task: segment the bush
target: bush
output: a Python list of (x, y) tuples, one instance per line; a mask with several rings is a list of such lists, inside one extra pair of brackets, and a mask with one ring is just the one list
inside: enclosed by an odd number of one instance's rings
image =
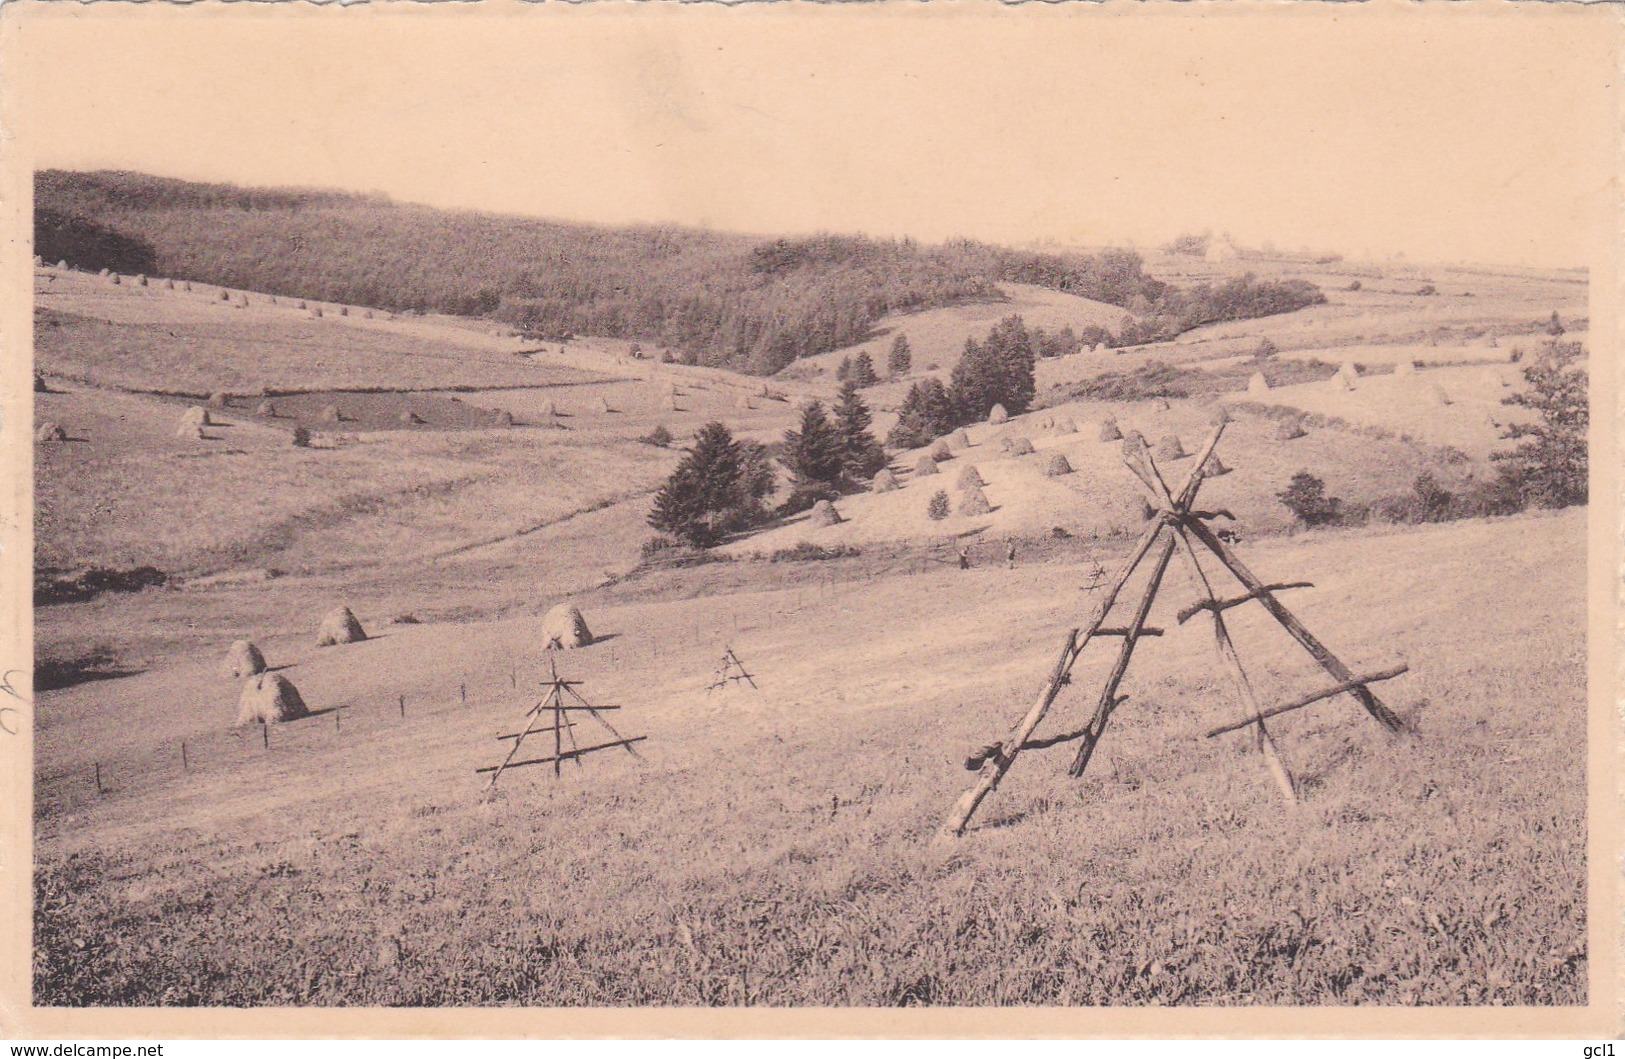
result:
[(1362, 282), (1358, 279), (1353, 279), (1344, 290), (1352, 292), (1360, 291), (1362, 288)]
[(935, 521), (939, 521), (947, 518), (951, 510), (950, 499), (946, 491), (939, 490), (930, 498), (927, 511), (929, 518)]
[(1437, 290), (1434, 284), (1425, 284), (1416, 291), (1417, 296), (1432, 296), (1437, 294)]
[(1277, 356), (1279, 349), (1268, 337), (1261, 339), (1253, 354), (1255, 360), (1265, 361)]
[(775, 550), (770, 556), (769, 562), (787, 562), (820, 561), (859, 556), (861, 552), (856, 548), (843, 545), (824, 547), (805, 541), (801, 541), (793, 547)]
[(309, 448), (311, 440), (311, 435), (309, 430), (303, 426), (295, 426), (292, 432), (292, 446), (300, 448)]
[(789, 495), (776, 509), (776, 514), (780, 517), (789, 517), (809, 510), (822, 500), (835, 501), (841, 498), (841, 490), (833, 483), (818, 481), (805, 481), (796, 484)]
[(657, 424), (653, 430), (638, 439), (642, 443), (656, 447), (664, 448), (670, 445), (673, 438), (668, 429), (662, 424)]
[(1300, 471), (1294, 475), (1288, 488), (1276, 496), (1304, 524), (1311, 527), (1336, 523), (1342, 515), (1342, 499), (1326, 496), (1324, 481), (1306, 471)]

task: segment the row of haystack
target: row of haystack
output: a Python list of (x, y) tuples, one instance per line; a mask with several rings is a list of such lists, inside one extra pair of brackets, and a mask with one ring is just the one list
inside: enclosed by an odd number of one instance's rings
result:
[[(230, 678), (246, 680), (239, 700), (238, 725), (257, 723), (283, 723), (309, 716), (310, 710), (295, 685), (281, 674), (269, 672), (264, 655), (257, 646), (245, 639), (233, 642), (222, 666), (223, 673)], [(579, 609), (572, 605), (561, 604), (548, 612), (543, 621), (542, 634), (545, 649), (568, 649), (589, 646), (594, 640)], [(325, 616), (318, 629), (317, 646), (322, 647), (365, 641), (368, 635), (349, 607), (341, 606)]]

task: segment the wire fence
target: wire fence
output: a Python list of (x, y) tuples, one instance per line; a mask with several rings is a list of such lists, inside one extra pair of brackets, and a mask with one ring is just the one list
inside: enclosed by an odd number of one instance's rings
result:
[(171, 782), (275, 760), (278, 756), (303, 755), (361, 745), (367, 736), (387, 731), (406, 731), (453, 715), (490, 714), (499, 709), (512, 711), (519, 695), (520, 678), (516, 669), (495, 679), (485, 678), (477, 688), (465, 679), (437, 693), (426, 693), (419, 687), (411, 694), (396, 694), (392, 699), (348, 704), (311, 711), (310, 715), (293, 722), (243, 725), (221, 731), (192, 734), (135, 751), (102, 755), (90, 761), (48, 771), (38, 771), (35, 778), (35, 812), (39, 817), (70, 810), (122, 795), (147, 792)]

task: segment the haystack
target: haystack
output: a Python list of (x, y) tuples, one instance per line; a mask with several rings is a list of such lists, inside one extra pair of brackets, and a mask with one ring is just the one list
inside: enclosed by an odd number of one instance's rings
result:
[(148, 278), (143, 274), (138, 274), (136, 278), (136, 284), (141, 287), (148, 287)]
[(1053, 453), (1047, 459), (1044, 466), (1045, 475), (1051, 477), (1059, 477), (1073, 473), (1073, 469), (1066, 457), (1060, 453)]
[(1171, 407), (1170, 402), (1166, 399), (1159, 398), (1155, 401), (1153, 406), (1155, 411), (1162, 412), (1170, 411)]
[(193, 288), (190, 281), (186, 281), (183, 286), (185, 292), (192, 292)]
[(970, 446), (970, 442), (967, 431), (962, 427), (957, 429), (947, 436), (947, 441), (951, 447), (958, 448), (965, 448)]
[(114, 285), (122, 285), (122, 279), (120, 275), (114, 272), (110, 277), (110, 282)]
[(38, 393), (52, 393), (43, 375), (36, 371), (33, 377), (33, 392)]
[(990, 411), (986, 421), (991, 424), (998, 425), (1006, 423), (1009, 417), (1006, 410), (1002, 404), (995, 404)]
[(1415, 374), (1415, 364), (1413, 360), (1408, 358), (1400, 360), (1396, 364), (1394, 370), (1395, 375), (1409, 376)]
[(1177, 435), (1170, 434), (1164, 436), (1157, 444), (1154, 454), (1158, 460), (1175, 460), (1186, 458), (1189, 454), (1185, 451), (1181, 442)]
[(972, 487), (966, 493), (959, 503), (958, 514), (962, 516), (973, 516), (989, 514), (993, 510), (981, 487)]
[(499, 410), (496, 414), (495, 420), (497, 425), (501, 427), (512, 427), (514, 424), (514, 419), (510, 411), (504, 410)]
[(1250, 377), (1247, 388), (1247, 393), (1251, 395), (1261, 395), (1266, 394), (1270, 391), (1270, 387), (1264, 375), (1260, 372), (1256, 372)]
[(1095, 354), (1104, 354), (1109, 352), (1109, 347), (1103, 342), (1097, 342), (1093, 347), (1092, 352)]
[(1204, 465), (1203, 472), (1205, 477), (1210, 478), (1222, 476), (1229, 473), (1231, 469), (1224, 464), (1218, 454), (1215, 452), (1210, 454)]
[(550, 399), (543, 402), (540, 409), (540, 413), (545, 416), (553, 417), (558, 415), (556, 403)]
[(306, 310), (308, 307), (308, 303), (304, 300), (300, 300), (297, 304), (296, 308), (300, 310)]
[(194, 405), (189, 407), (183, 414), (179, 422), (184, 426), (195, 426), (200, 427), (214, 425), (207, 407)]
[(276, 418), (279, 414), (276, 405), (268, 399), (257, 404), (254, 411), (257, 415)]
[(107, 278), (110, 274), (110, 270), (104, 267), (100, 270), (98, 274), (100, 278)]
[(66, 430), (56, 423), (47, 421), (38, 426), (35, 437), (38, 442), (62, 442), (67, 440)]
[(1433, 403), (1442, 406), (1452, 405), (1452, 401), (1446, 390), (1440, 384), (1433, 384), (1431, 388), (1431, 396)]
[(883, 469), (874, 478), (870, 490), (875, 493), (884, 493), (898, 490), (900, 486), (894, 473), (889, 469)]
[(1031, 441), (1026, 436), (1018, 436), (1011, 439), (1009, 455), (1015, 457), (1033, 454), (1035, 450)]
[(1011, 437), (1005, 436), (998, 439), (998, 446), (1001, 452), (1007, 454), (1009, 453), (1013, 443)]
[(242, 691), (237, 725), (257, 723), (281, 723), (309, 716), (309, 710), (295, 686), (278, 673), (261, 673), (247, 680)]
[(347, 606), (340, 606), (328, 614), (322, 621), (318, 632), (317, 647), (324, 647), (363, 641), (367, 639), (367, 635), (357, 619)]
[(594, 639), (579, 609), (574, 605), (561, 603), (550, 609), (543, 619), (542, 634), (545, 649), (576, 649), (592, 644)]
[(605, 414), (616, 412), (607, 397), (600, 397), (600, 402), (602, 410)]
[(423, 424), (424, 420), (416, 413), (409, 409), (401, 412), (398, 417), (400, 423), (407, 425), (414, 425)]
[(175, 283), (173, 279), (165, 279), (165, 289), (172, 291), (176, 289)]
[(221, 289), (219, 292), (219, 300), (229, 302), (231, 296), (229, 290), (225, 289)]
[(939, 473), (939, 468), (937, 463), (929, 454), (921, 457), (917, 462), (914, 469), (914, 476), (935, 475)]
[(953, 454), (946, 440), (939, 440), (933, 448), (930, 455), (936, 462), (941, 463), (949, 461), (953, 459)]
[(205, 440), (207, 436), (203, 427), (194, 422), (190, 422), (183, 419), (176, 428), (175, 437), (184, 440)]
[(1275, 439), (1279, 441), (1288, 441), (1307, 436), (1302, 420), (1298, 418), (1292, 418), (1281, 421), (1277, 426), (1275, 432)]
[[(751, 395), (741, 395), (736, 398), (735, 407), (741, 410), (750, 410), (754, 409), (754, 403)], [(676, 401), (673, 401), (674, 406)]]
[(1103, 442), (1122, 441), (1123, 435), (1117, 422), (1112, 418), (1108, 418), (1101, 423), (1099, 435), (1099, 440)]
[(208, 407), (215, 408), (226, 408), (228, 399), (227, 396), (223, 391), (216, 391), (211, 393), (208, 399)]
[(980, 487), (986, 484), (974, 465), (967, 464), (956, 478), (956, 488), (963, 489)]
[(327, 405), (321, 411), (319, 415), (319, 420), (325, 423), (340, 423), (342, 418), (339, 411), (335, 405)]
[(68, 265), (65, 259), (60, 259), (56, 265), (57, 270), (67, 270)]
[(818, 528), (827, 527), (840, 524), (843, 520), (832, 502), (828, 500), (820, 500), (814, 506), (809, 517), (809, 525)]
[(222, 665), (222, 674), (234, 678), (244, 678), (260, 674), (266, 671), (266, 664), (263, 655), (255, 645), (245, 639), (233, 642)]
[(1065, 435), (1073, 434), (1077, 432), (1077, 426), (1075, 422), (1071, 417), (1065, 416), (1060, 416), (1055, 421), (1055, 430), (1058, 434)]
[(1341, 371), (1332, 376), (1330, 380), (1330, 385), (1336, 390), (1345, 392), (1354, 390), (1354, 385), (1350, 377), (1345, 375)]

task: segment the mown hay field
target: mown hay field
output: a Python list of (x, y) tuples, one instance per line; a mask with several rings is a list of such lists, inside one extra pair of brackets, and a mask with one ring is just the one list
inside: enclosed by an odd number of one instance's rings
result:
[[(318, 651), (303, 637), (262, 644), (319, 715), (178, 769), (178, 740), (224, 740), (235, 689), (215, 672), (226, 643), (206, 643), (127, 678), (40, 696), (35, 1003), (75, 1005), (760, 1004), (1576, 1004), (1587, 1000), (1584, 514), (1577, 512), (1411, 529), (1326, 532), (1248, 544), (1243, 556), (1264, 578), (1313, 580), (1290, 605), (1359, 671), (1403, 660), (1412, 671), (1380, 690), (1416, 731), (1396, 741), (1344, 698), (1277, 720), (1272, 730), (1305, 789), (1299, 809), (1284, 806), (1245, 739), (1199, 737), (1234, 712), (1202, 621), (1181, 628), (1171, 613), (1195, 594), (1176, 566), (1151, 619), (1169, 633), (1142, 646), (1113, 724), (1082, 783), (1065, 778), (1066, 749), (1025, 755), (955, 850), (933, 855), (927, 840), (969, 778), (959, 759), (1006, 728), (1038, 689), (1066, 628), (1089, 604), (1084, 568), (1060, 564), (828, 582), (678, 599), (691, 571), (575, 598), (603, 642), (558, 659), (624, 733), (646, 735), (641, 761), (612, 750), (554, 777), (543, 767), (511, 772), (486, 804), (473, 768), (494, 762), (544, 670), (536, 613), (496, 622), (391, 627), (381, 640)], [(1259, 614), (1236, 611), (1233, 632), (1267, 702), (1325, 681)], [(1105, 658), (1088, 655), (1053, 722), (1058, 730), (1087, 711)], [(763, 689), (703, 690), (730, 642)], [(105, 757), (109, 793), (97, 798), (88, 769)], [(341, 731), (327, 709), (348, 706)]]

